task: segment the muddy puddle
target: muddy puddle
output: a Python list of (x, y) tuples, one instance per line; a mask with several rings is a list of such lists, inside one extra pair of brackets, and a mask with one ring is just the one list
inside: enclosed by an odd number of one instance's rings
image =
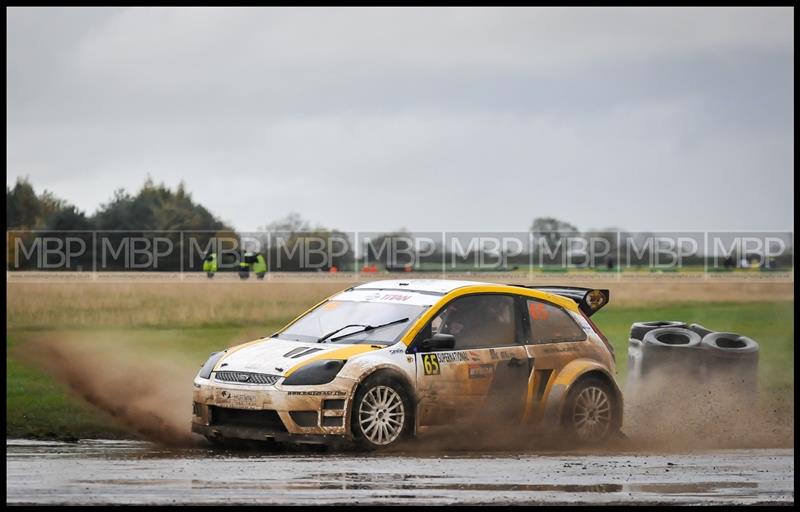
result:
[(794, 449), (765, 449), (710, 451), (695, 453), (643, 454), (464, 452), (440, 455), (417, 455), (410, 453), (371, 455), (335, 452), (313, 453), (222, 452), (204, 448), (170, 449), (144, 442), (128, 441), (85, 441), (69, 443), (8, 440), (7, 445), (7, 502), (13, 504), (296, 504), (521, 504), (616, 503), (647, 504), (793, 504)]

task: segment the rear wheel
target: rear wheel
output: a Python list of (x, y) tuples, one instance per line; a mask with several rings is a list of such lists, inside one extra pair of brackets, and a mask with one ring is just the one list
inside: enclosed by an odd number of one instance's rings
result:
[(352, 427), (355, 438), (359, 446), (365, 449), (372, 450), (394, 446), (403, 440), (411, 428), (411, 416), (410, 401), (403, 387), (394, 379), (381, 373), (367, 379), (359, 387), (354, 400), (351, 418)]
[(621, 424), (620, 412), (615, 395), (607, 382), (597, 378), (585, 378), (576, 383), (568, 396), (564, 412), (563, 423), (571, 440), (582, 445), (594, 446), (602, 444), (618, 431)]

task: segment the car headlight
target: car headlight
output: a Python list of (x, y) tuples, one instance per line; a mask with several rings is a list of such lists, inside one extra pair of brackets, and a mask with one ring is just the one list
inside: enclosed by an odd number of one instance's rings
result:
[(296, 371), (284, 380), (283, 385), (312, 385), (325, 384), (331, 382), (336, 376), (344, 365), (347, 360), (319, 360), (311, 363)]
[(201, 368), (198, 376), (202, 378), (206, 379), (210, 378), (211, 373), (216, 364), (226, 353), (226, 351), (212, 353), (209, 358)]

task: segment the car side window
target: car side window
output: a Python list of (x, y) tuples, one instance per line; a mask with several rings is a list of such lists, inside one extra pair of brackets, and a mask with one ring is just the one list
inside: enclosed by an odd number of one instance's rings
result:
[(445, 307), (431, 322), (431, 328), (432, 334), (450, 334), (455, 336), (455, 350), (514, 345), (516, 341), (517, 316), (514, 299), (510, 296), (498, 295), (472, 295), (457, 299)]
[(559, 307), (542, 301), (527, 300), (527, 308), (531, 329), (530, 342), (535, 344), (574, 341), (581, 341), (586, 339), (586, 335), (566, 311)]

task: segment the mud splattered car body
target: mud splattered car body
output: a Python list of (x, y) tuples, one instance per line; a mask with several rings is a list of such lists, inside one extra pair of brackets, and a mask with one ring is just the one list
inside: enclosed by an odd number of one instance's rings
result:
[(622, 397), (614, 379), (615, 365), (612, 347), (588, 317), (608, 302), (608, 291), (569, 287), (532, 287), (446, 280), (386, 280), (352, 287), (319, 303), (276, 334), (212, 354), (194, 381), (192, 430), (214, 441), (241, 439), (311, 442), (354, 441), (369, 449), (392, 445), (404, 438), (419, 435), (436, 426), (484, 421), (522, 425), (536, 431), (566, 431), (580, 441), (599, 443), (621, 427)]

